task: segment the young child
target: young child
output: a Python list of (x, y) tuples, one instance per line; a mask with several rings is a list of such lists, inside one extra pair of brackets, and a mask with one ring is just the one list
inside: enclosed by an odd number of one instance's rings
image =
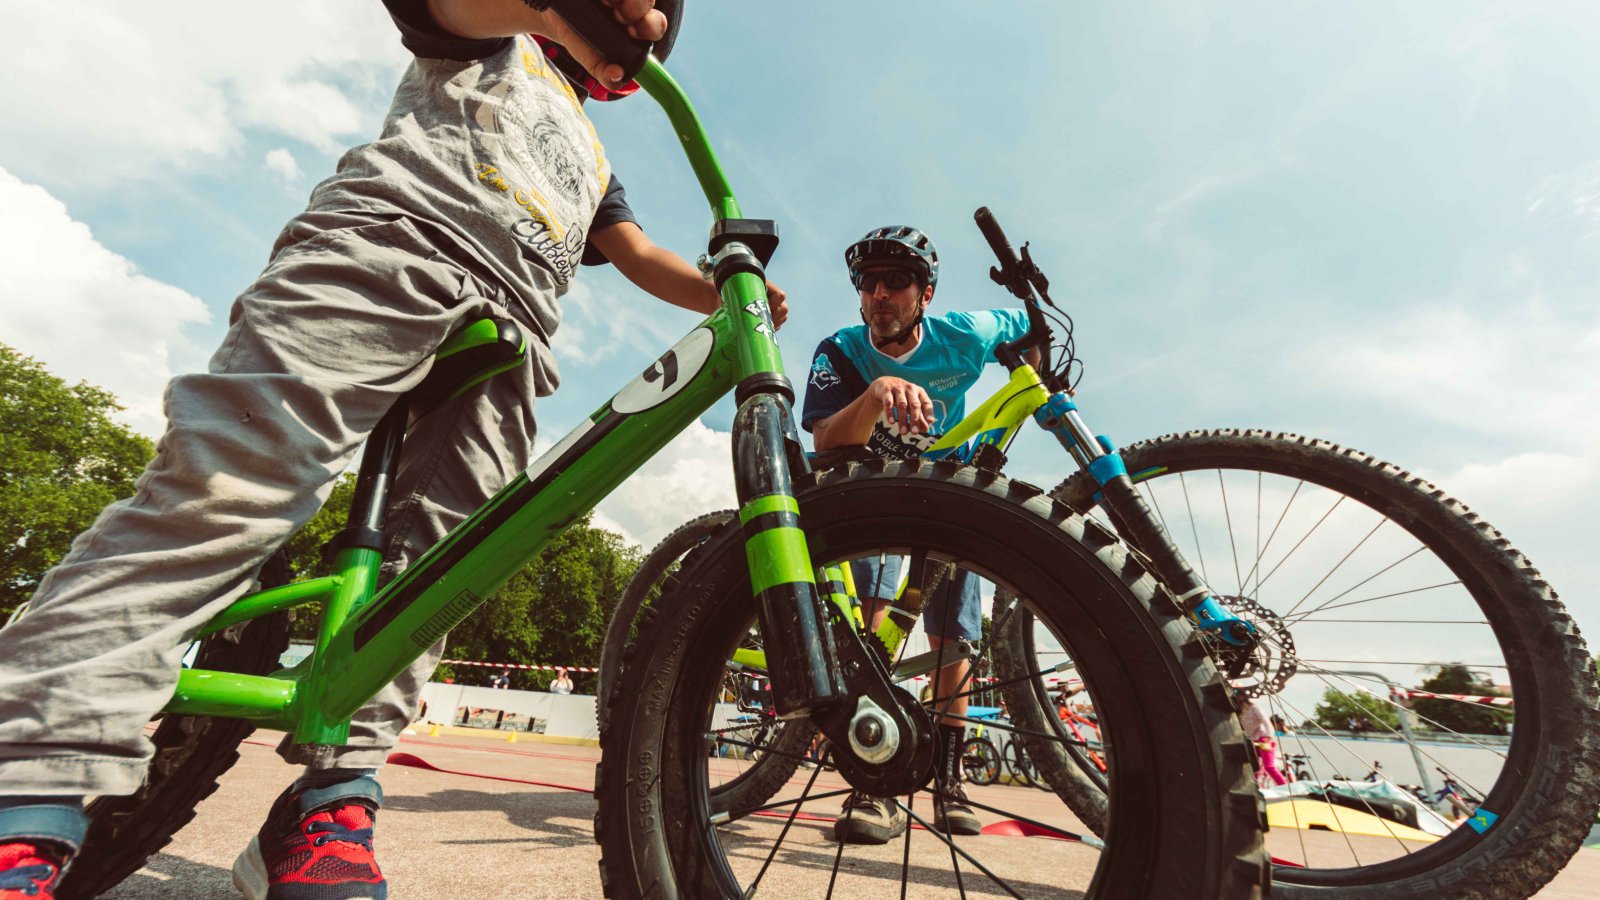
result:
[[(583, 262), (612, 262), (633, 282), (668, 302), (705, 314), (717, 308), (717, 294), (690, 263), (652, 244), (638, 228), (577, 94), (531, 35), (565, 46), (600, 88), (626, 95), (620, 72), (575, 36), (559, 17), (517, 0), (384, 0), (415, 60), (403, 75), (379, 138), (349, 151), (277, 238), (266, 270), (233, 303), (227, 336), (204, 372), (174, 377), (166, 394), (167, 427), (133, 497), (110, 505), (41, 584), (25, 615), (0, 633), (0, 900), (47, 900), (84, 836), (83, 796), (131, 794), (139, 789), (153, 752), (141, 729), (171, 696), (186, 646), (204, 623), (248, 590), (261, 563), (316, 512), (379, 418), (428, 373), (435, 350), (457, 327), (491, 315), (514, 318), (527, 336), (527, 361), (440, 408), (407, 440), (388, 518), (385, 578), (396, 575), (528, 464), (534, 439), (533, 398), (553, 393), (560, 379), (549, 345), (561, 317), (560, 300)], [(384, 898), (387, 886), (373, 856), (372, 827), (383, 797), (372, 772), (382, 766), (442, 653), (443, 640), (355, 716), (347, 746), (282, 746), (283, 757), (308, 768), (273, 804), (268, 820), (235, 865), (235, 883), (253, 900), (321, 897)], [(603, 0), (636, 38), (654, 41), (668, 25), (651, 0)], [(782, 292), (770, 287), (775, 322), (786, 314)]]

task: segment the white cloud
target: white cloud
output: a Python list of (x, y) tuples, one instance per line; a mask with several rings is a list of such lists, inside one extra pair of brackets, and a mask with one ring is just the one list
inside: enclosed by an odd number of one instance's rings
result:
[(1305, 370), (1329, 387), (1362, 394), (1373, 403), (1375, 420), (1397, 413), (1416, 421), (1441, 423), (1519, 450), (1508, 457), (1487, 451), (1477, 458), (1428, 465), (1426, 460), (1411, 461), (1415, 470), (1481, 515), (1535, 562), (1584, 626), (1600, 625), (1600, 602), (1582, 588), (1600, 578), (1600, 569), (1591, 548), (1595, 509), (1600, 507), (1600, 317), (1591, 309), (1564, 317), (1533, 301), (1488, 317), (1457, 309), (1429, 308), (1401, 316), (1394, 324), (1363, 335), (1332, 335), (1300, 358)]
[(170, 376), (169, 349), (186, 343), (183, 326), (210, 320), (201, 300), (175, 287), (142, 275), (135, 264), (98, 243), (87, 226), (72, 219), (66, 207), (41, 187), (27, 184), (0, 168), (0, 341), (42, 361), (53, 373), (70, 381), (84, 380), (113, 391), (127, 408), (126, 420), (142, 433), (156, 437), (164, 426), (160, 397)]
[(286, 148), (277, 148), (266, 153), (264, 160), (267, 168), (279, 176), (287, 183), (298, 182), (303, 176), (303, 172), (292, 154)]
[(1520, 436), (1571, 451), (1600, 431), (1600, 316), (1591, 308), (1566, 317), (1549, 311), (1536, 302), (1505, 309), (1492, 318), (1457, 309), (1426, 307), (1396, 317), (1391, 324), (1365, 333), (1330, 335), (1303, 352), (1296, 351), (1296, 363), (1331, 390), (1357, 392), (1409, 414), (1495, 437)]
[(408, 59), (381, 4), (370, 2), (320, 3), (298, 0), (267, 4), (216, 4), (185, 0), (132, 4), (109, 0), (86, 0), (65, 6), (34, 0), (14, 0), (4, 5), (11, 52), (0, 56), (0, 117), (6, 124), (6, 137), (0, 139), (0, 162), (34, 180), (59, 177), (80, 184), (101, 184), (163, 164), (178, 165), (228, 152), (242, 142), (241, 128), (258, 128), (295, 138), (324, 150), (334, 151), (363, 129), (373, 130), (387, 94), (379, 90)]
[(733, 480), (730, 433), (713, 430), (696, 420), (679, 436), (626, 481), (599, 506), (596, 523), (620, 532), (649, 549), (670, 531), (694, 517), (717, 510), (735, 508), (737, 504)]

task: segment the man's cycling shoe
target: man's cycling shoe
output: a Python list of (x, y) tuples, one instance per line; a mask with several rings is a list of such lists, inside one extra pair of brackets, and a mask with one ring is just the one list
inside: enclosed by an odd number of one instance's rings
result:
[(834, 840), (845, 843), (862, 844), (883, 844), (906, 832), (909, 819), (906, 813), (894, 800), (875, 798), (855, 791), (846, 797), (842, 812), (835, 822)]
[(250, 900), (387, 900), (387, 886), (373, 855), (373, 835), (376, 811), (382, 806), (382, 793), (376, 781), (368, 776), (332, 785), (305, 789), (299, 781), (277, 799), (264, 825), (232, 866), (234, 885)]
[(49, 844), (17, 843), (0, 844), (0, 900), (53, 900), (55, 887), (67, 859), (67, 854)]
[(954, 835), (978, 835), (981, 831), (981, 824), (973, 811), (967, 804), (967, 799), (963, 784), (958, 780), (951, 780), (941, 785), (938, 790), (942, 797), (934, 799), (934, 817), (930, 826), (937, 831)]

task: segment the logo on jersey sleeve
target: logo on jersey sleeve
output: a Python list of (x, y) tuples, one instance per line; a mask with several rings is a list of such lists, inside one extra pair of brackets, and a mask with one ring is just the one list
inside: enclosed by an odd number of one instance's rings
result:
[(809, 382), (812, 386), (821, 390), (842, 384), (842, 380), (833, 367), (831, 362), (826, 354), (818, 354), (815, 358), (812, 367)]

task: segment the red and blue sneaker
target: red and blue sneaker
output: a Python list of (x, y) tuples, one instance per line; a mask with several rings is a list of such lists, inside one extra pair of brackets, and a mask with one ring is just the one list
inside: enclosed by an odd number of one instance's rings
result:
[(55, 887), (67, 858), (66, 853), (53, 849), (51, 845), (28, 843), (0, 843), (0, 900), (53, 900)]
[(233, 883), (250, 900), (387, 900), (387, 884), (374, 858), (373, 839), (376, 812), (382, 805), (382, 791), (375, 779), (367, 775), (335, 784), (307, 788), (299, 781), (279, 796), (262, 828), (233, 864)]

